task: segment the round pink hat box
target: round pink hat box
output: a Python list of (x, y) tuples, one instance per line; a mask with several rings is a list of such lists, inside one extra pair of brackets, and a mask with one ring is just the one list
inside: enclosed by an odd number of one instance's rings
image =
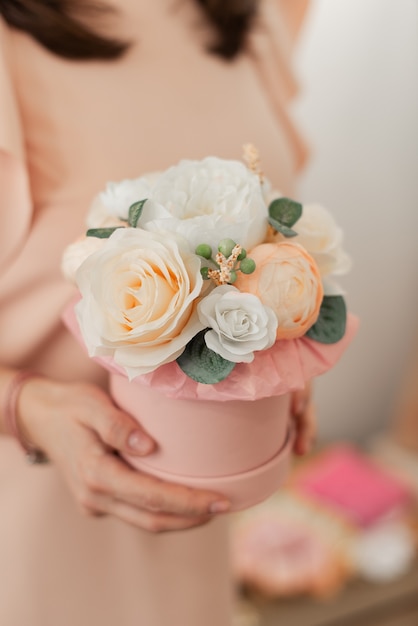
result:
[(255, 505), (274, 493), (287, 478), (294, 438), (290, 417), (290, 394), (249, 401), (238, 400), (224, 401), (173, 399), (154, 389), (128, 379), (122, 375), (110, 373), (110, 392), (116, 404), (136, 418), (141, 425), (157, 443), (157, 450), (146, 457), (130, 456), (124, 457), (131, 465), (139, 470), (165, 480), (217, 492), (227, 497), (231, 503), (231, 510), (236, 511)]

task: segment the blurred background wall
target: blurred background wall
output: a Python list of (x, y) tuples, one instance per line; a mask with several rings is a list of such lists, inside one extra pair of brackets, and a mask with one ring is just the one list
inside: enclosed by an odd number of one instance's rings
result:
[(418, 332), (418, 5), (417, 0), (313, 0), (299, 42), (296, 67), (302, 91), (295, 105), (294, 114), (306, 137), (311, 151), (310, 160), (301, 177), (299, 194), (302, 201), (318, 201), (331, 210), (344, 230), (346, 247), (354, 261), (352, 272), (341, 281), (346, 291), (349, 308), (361, 318), (361, 328), (355, 341), (336, 368), (316, 382), (316, 393), (321, 441), (340, 439), (362, 440), (383, 429), (392, 417), (413, 341)]

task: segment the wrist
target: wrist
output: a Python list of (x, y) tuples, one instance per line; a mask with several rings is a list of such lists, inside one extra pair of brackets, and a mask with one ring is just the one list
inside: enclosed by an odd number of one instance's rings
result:
[(21, 413), (20, 408), (23, 391), (31, 382), (43, 377), (39, 374), (25, 370), (19, 370), (12, 378), (6, 391), (4, 409), (5, 428), (7, 433), (15, 438), (27, 456), (29, 461), (36, 463), (41, 463), (47, 460), (44, 454), (33, 439), (30, 430), (25, 426), (24, 422), (21, 418)]

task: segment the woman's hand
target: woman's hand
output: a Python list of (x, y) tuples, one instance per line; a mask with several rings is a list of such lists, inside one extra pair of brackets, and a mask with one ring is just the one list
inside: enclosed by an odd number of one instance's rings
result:
[(296, 437), (294, 445), (294, 452), (299, 455), (303, 455), (311, 451), (316, 435), (316, 415), (312, 397), (312, 385), (309, 381), (303, 390), (298, 390), (292, 394), (291, 405), (291, 413), (296, 425)]
[(110, 514), (124, 521), (152, 532), (186, 529), (206, 523), (216, 513), (225, 512), (230, 504), (220, 495), (159, 480), (130, 468), (115, 452), (123, 452), (142, 456), (151, 452), (156, 445), (132, 417), (115, 407), (106, 393), (94, 385), (82, 383), (59, 383), (48, 379), (34, 378), (27, 381), (23, 387), (19, 399), (19, 426), (24, 437), (45, 452), (54, 464), (61, 470), (80, 509), (88, 515)]

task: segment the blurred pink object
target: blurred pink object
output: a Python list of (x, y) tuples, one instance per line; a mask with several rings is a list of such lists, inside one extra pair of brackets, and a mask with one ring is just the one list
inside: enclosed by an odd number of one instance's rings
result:
[(233, 540), (232, 556), (235, 575), (240, 582), (258, 590), (264, 595), (273, 597), (290, 596), (306, 593), (317, 595), (326, 595), (339, 586), (341, 578), (341, 567), (331, 545), (321, 538), (318, 532), (312, 529), (307, 521), (303, 522), (289, 517), (285, 514), (282, 519), (274, 509), (255, 516), (236, 530)]
[(235, 577), (238, 583), (269, 597), (279, 597), (306, 594), (323, 598), (332, 596), (337, 592), (351, 574), (352, 568), (347, 549), (350, 544), (352, 535), (350, 527), (325, 510), (303, 498), (288, 486), (262, 504), (234, 517), (231, 536), (231, 560)]
[(411, 494), (407, 486), (402, 482), (350, 446), (342, 445), (330, 449), (313, 462), (306, 466), (295, 479), (294, 484), (305, 493), (336, 510), (352, 523), (364, 527), (368, 526), (386, 516), (403, 508), (410, 500)]

